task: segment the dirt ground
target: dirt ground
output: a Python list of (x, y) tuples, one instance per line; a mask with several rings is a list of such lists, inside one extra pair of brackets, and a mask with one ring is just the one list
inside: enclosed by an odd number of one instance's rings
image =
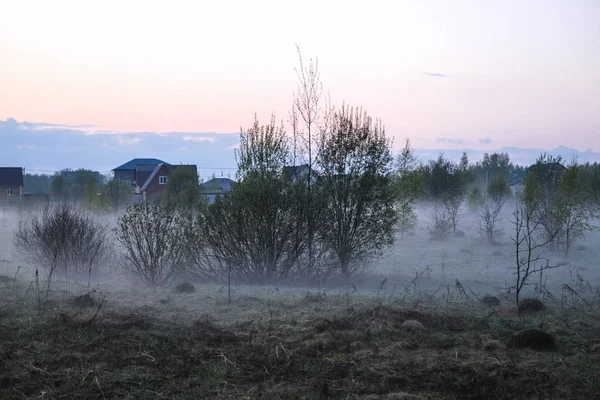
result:
[[(84, 290), (74, 286), (68, 291), (55, 292), (43, 316), (37, 316), (35, 300), (26, 289), (5, 276), (0, 284), (2, 303), (0, 318), (0, 399), (66, 398), (85, 399), (377, 399), (573, 399), (596, 398), (600, 395), (600, 318), (597, 313), (580, 309), (550, 308), (538, 314), (518, 317), (511, 302), (490, 308), (454, 290), (447, 296), (433, 297), (425, 295), (408, 298), (294, 291), (272, 288), (238, 290), (229, 304), (222, 288), (198, 286), (195, 293), (183, 295), (168, 291), (148, 293), (146, 298), (134, 290), (118, 290), (110, 294), (95, 291), (88, 297), (73, 298)], [(553, 349), (537, 350), (511, 345), (511, 337), (520, 331), (538, 328), (552, 335), (557, 343)]]

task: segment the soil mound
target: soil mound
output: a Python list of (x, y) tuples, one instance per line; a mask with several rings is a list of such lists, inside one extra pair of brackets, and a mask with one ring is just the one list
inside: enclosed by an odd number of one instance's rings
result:
[(481, 300), (481, 302), (485, 305), (489, 307), (493, 307), (498, 306), (500, 305), (500, 301), (497, 297), (488, 295), (485, 295)]
[(521, 313), (536, 313), (542, 311), (546, 308), (542, 301), (532, 298), (526, 298), (521, 301), (518, 308), (520, 314)]
[(518, 349), (528, 348), (540, 351), (548, 351), (556, 348), (555, 340), (553, 336), (545, 332), (536, 329), (532, 329), (517, 333), (510, 338), (507, 344), (508, 347)]
[(97, 307), (99, 303), (93, 298), (92, 298), (89, 293), (84, 295), (78, 296), (74, 298), (71, 302), (71, 305), (75, 307), (88, 308)]
[(188, 282), (183, 282), (178, 284), (175, 288), (175, 292), (178, 293), (182, 294), (193, 293), (197, 290), (196, 289), (194, 285)]

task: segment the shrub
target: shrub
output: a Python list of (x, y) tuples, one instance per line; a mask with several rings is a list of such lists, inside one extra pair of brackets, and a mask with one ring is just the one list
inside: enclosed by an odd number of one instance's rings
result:
[(69, 204), (62, 203), (55, 206), (45, 206), (41, 212), (35, 213), (30, 217), (20, 220), (15, 231), (14, 244), (17, 250), (26, 256), (29, 260), (48, 271), (48, 292), (51, 278), (55, 272), (63, 273), (65, 279), (70, 273), (78, 274), (87, 273), (89, 286), (90, 273), (110, 257), (106, 227), (96, 222), (91, 215)]
[(184, 220), (173, 210), (158, 203), (142, 202), (129, 206), (126, 212), (118, 221), (118, 226), (114, 229), (120, 247), (120, 262), (122, 267), (131, 272), (145, 284), (155, 287), (166, 283), (178, 272), (182, 270), (185, 263), (186, 246), (184, 232)]

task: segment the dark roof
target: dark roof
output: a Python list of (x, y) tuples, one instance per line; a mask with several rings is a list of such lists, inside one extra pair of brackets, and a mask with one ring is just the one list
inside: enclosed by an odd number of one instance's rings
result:
[(137, 165), (140, 164), (149, 165), (153, 165), (164, 164), (169, 165), (169, 164), (159, 159), (153, 158), (135, 158), (124, 164), (112, 170), (112, 171), (119, 170), (135, 170)]
[(181, 167), (186, 168), (192, 168), (197, 175), (197, 166), (195, 165), (188, 165), (184, 164), (176, 165), (172, 165), (166, 164), (167, 170), (170, 172), (176, 169)]
[(205, 193), (215, 193), (228, 192), (232, 191), (232, 188), (235, 183), (236, 182), (228, 178), (213, 178), (208, 181), (200, 185), (202, 189)]
[(23, 169), (19, 167), (0, 167), (0, 187), (20, 187), (24, 186), (23, 181)]

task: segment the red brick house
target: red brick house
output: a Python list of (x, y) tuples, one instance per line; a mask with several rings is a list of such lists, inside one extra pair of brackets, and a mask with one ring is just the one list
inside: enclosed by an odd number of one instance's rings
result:
[(172, 165), (164, 163), (156, 165), (141, 187), (136, 185), (136, 193), (142, 201), (158, 199), (165, 189), (170, 173), (178, 167), (186, 167), (193, 168), (197, 174), (197, 169), (196, 165)]
[(19, 167), (0, 167), (0, 203), (16, 203), (22, 200), (23, 194), (23, 168)]

